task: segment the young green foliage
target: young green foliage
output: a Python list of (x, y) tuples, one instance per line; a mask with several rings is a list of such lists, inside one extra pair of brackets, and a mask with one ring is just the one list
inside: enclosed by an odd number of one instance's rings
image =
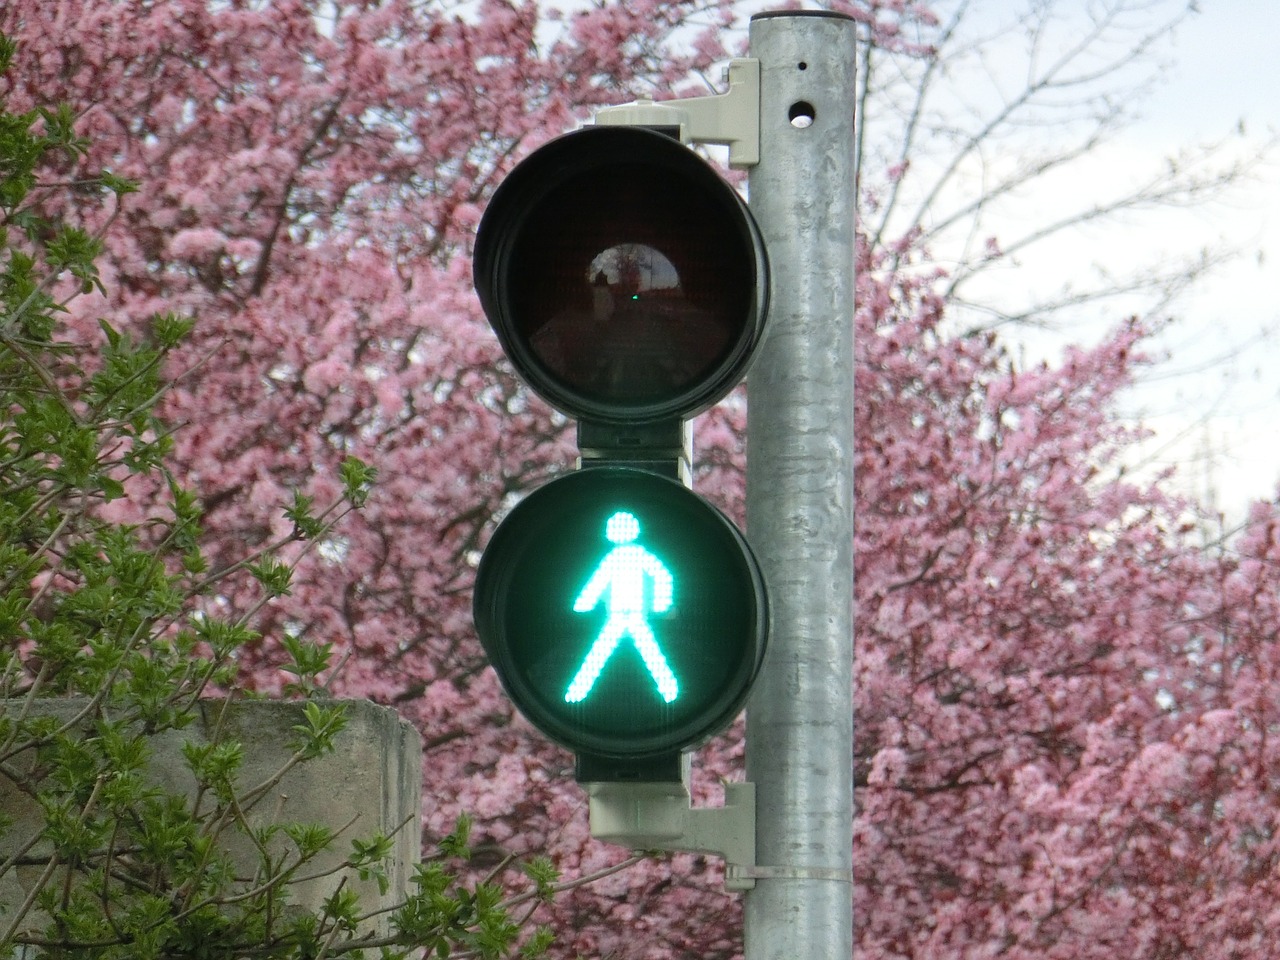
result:
[[(488, 958), (515, 946), (522, 932), (495, 886), (466, 890), (439, 863), (396, 910), (391, 936), (375, 937), (380, 910), (360, 898), (370, 884), (388, 894), (393, 837), (383, 834), (347, 840), (341, 824), (266, 822), (249, 816), (290, 768), (332, 753), (348, 722), (342, 702), (307, 700), (286, 759), (265, 781), (250, 782), (247, 746), (226, 732), (208, 693), (236, 694), (241, 655), (260, 640), (257, 613), (276, 598), (287, 596), (299, 553), (323, 545), (348, 512), (365, 504), (375, 471), (352, 456), (340, 464), (340, 494), (327, 504), (299, 491), (281, 509), (294, 529), (232, 562), (204, 555), (201, 497), (167, 467), (174, 429), (159, 413), (171, 383), (170, 356), (193, 330), (193, 319), (169, 313), (152, 316), (142, 332), (127, 318), (98, 318), (96, 341), (68, 337), (63, 322), (84, 295), (105, 290), (98, 266), (114, 218), (137, 186), (109, 172), (86, 173), (73, 111), (62, 107), (10, 113), (0, 106), (0, 791), (39, 818), (38, 834), (21, 837), (8, 808), (0, 819), (0, 957), (152, 958), (184, 956), (293, 958), (354, 955), (362, 948), (381, 948), (388, 956), (445, 955), (456, 947)], [(293, 681), (285, 691), (311, 698), (323, 693), (333, 647), (286, 632), (281, 643)], [(204, 716), (208, 740), (188, 739), (180, 749), (190, 793), (158, 786), (154, 743)], [(322, 904), (308, 909), (295, 891), (319, 879), (332, 879)], [(51, 212), (50, 197), (71, 190), (73, 220)], [(351, 846), (337, 869), (316, 866), (340, 842)], [(0, 34), (0, 73), (10, 68), (18, 48)], [(465, 847), (465, 831), (441, 845), (456, 854)], [(545, 950), (540, 931), (527, 942)]]

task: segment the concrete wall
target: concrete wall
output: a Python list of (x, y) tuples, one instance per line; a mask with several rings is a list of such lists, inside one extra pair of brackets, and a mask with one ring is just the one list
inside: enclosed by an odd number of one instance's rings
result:
[[(245, 813), (254, 828), (274, 823), (318, 823), (343, 832), (334, 845), (301, 870), (304, 875), (322, 874), (342, 863), (350, 853), (352, 839), (396, 831), (393, 859), (387, 866), (391, 882), (386, 896), (379, 893), (376, 882), (339, 872), (290, 887), (290, 902), (314, 911), (344, 882), (360, 892), (362, 913), (399, 903), (409, 888), (413, 865), (420, 860), (421, 743), (417, 731), (392, 710), (363, 700), (324, 702), (344, 705), (348, 724), (336, 737), (334, 753), (306, 761), (292, 769)], [(237, 782), (243, 792), (269, 780), (287, 763), (297, 738), (291, 728), (303, 722), (303, 703), (270, 701), (201, 702), (200, 719), (182, 731), (168, 731), (153, 737), (149, 775), (163, 790), (193, 796), (197, 787), (181, 751), (185, 742), (207, 743), (217, 730), (220, 740), (241, 742), (245, 759)], [(0, 866), (35, 837), (44, 823), (38, 804), (0, 769), (0, 814), (15, 824), (0, 836)], [(0, 928), (42, 873), (39, 865), (12, 868), (0, 876)], [(55, 716), (66, 723), (84, 711), (87, 700), (37, 700), (32, 713)], [(231, 836), (227, 849), (251, 870), (258, 859), (247, 837)], [(32, 770), (32, 757), (18, 756), (7, 770), (20, 776)], [(383, 914), (367, 932), (385, 933), (388, 919)], [(0, 714), (20, 709), (20, 701), (0, 702)], [(282, 835), (275, 841), (280, 851), (297, 849)], [(42, 852), (39, 844), (24, 859), (28, 861)]]

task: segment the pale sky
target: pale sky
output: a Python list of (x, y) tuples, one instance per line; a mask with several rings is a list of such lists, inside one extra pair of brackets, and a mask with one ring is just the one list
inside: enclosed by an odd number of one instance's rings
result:
[[(1183, 404), (1166, 404), (1154, 425), (1170, 437), (1189, 430), (1189, 434), (1169, 452), (1179, 462), (1208, 452), (1209, 464), (1183, 467), (1195, 492), (1204, 494), (1206, 482), (1213, 482), (1220, 507), (1229, 514), (1238, 513), (1248, 499), (1274, 497), (1280, 476), (1280, 302), (1274, 282), (1280, 266), (1280, 156), (1279, 152), (1258, 183), (1246, 189), (1230, 204), (1207, 210), (1194, 220), (1210, 240), (1223, 235), (1245, 250), (1239, 259), (1216, 273), (1179, 309), (1187, 332), (1170, 340), (1170, 371), (1205, 369), (1167, 382), (1182, 394)], [(1127, 136), (1136, 145), (1159, 151), (1189, 140), (1219, 138), (1238, 121), (1244, 122), (1245, 143), (1258, 145), (1280, 132), (1280, 5), (1268, 0), (1201, 0), (1201, 11), (1180, 30), (1173, 53), (1177, 60), (1168, 82), (1148, 104), (1145, 121)], [(1218, 365), (1204, 363), (1237, 347), (1240, 355)], [(1202, 416), (1210, 417), (1204, 426), (1195, 425)]]
[[(1280, 296), (1273, 292), (1272, 277), (1280, 267), (1280, 149), (1258, 179), (1223, 201), (1192, 210), (1158, 213), (1058, 238), (1039, 255), (1022, 258), (1018, 269), (999, 274), (998, 283), (1057, 288), (1064, 278), (1098, 260), (1117, 269), (1224, 243), (1241, 250), (1239, 257), (1217, 270), (1170, 310), (1176, 323), (1155, 344), (1165, 359), (1127, 399), (1127, 407), (1158, 434), (1141, 452), (1154, 466), (1177, 466), (1176, 488), (1214, 502), (1230, 518), (1240, 518), (1249, 499), (1275, 497), (1280, 469)], [(1255, 155), (1263, 143), (1280, 133), (1280, 4), (1270, 0), (1200, 0), (1201, 11), (1180, 26), (1174, 46), (1166, 52), (1171, 69), (1150, 100), (1138, 105), (1142, 119), (1092, 156), (1071, 166), (1072, 186), (1083, 194), (1107, 195), (1109, 186), (1127, 182), (1186, 145), (1228, 139), (1232, 149)], [(1126, 311), (1114, 304), (1095, 320), (1052, 336), (1026, 332), (1026, 349), (1034, 356), (1054, 357), (1063, 344), (1093, 342)], [(1033, 217), (1061, 203), (1061, 183), (1057, 195), (1028, 196), (1027, 209)]]

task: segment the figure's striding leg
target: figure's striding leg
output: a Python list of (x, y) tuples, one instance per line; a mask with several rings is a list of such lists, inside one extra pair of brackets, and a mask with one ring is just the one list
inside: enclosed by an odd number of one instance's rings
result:
[(625, 628), (623, 622), (618, 618), (610, 617), (601, 633), (591, 647), (566, 692), (564, 698), (567, 703), (579, 703), (590, 693), (604, 666), (616, 648)]
[(678, 683), (648, 624), (639, 615), (628, 619), (627, 630), (657, 686), (659, 693), (666, 703), (670, 703), (677, 698), (679, 690)]

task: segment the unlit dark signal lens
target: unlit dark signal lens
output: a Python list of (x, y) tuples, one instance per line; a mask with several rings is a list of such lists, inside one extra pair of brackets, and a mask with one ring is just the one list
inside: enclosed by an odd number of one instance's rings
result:
[(717, 401), (740, 380), (761, 335), (767, 307), (768, 269), (760, 236), (742, 200), (705, 161), (674, 140), (644, 128), (588, 128), (549, 143), (517, 167), (495, 195), (481, 225), (475, 255), (476, 284), (484, 309), (518, 372), (547, 401), (572, 417), (627, 422), (691, 416)]

